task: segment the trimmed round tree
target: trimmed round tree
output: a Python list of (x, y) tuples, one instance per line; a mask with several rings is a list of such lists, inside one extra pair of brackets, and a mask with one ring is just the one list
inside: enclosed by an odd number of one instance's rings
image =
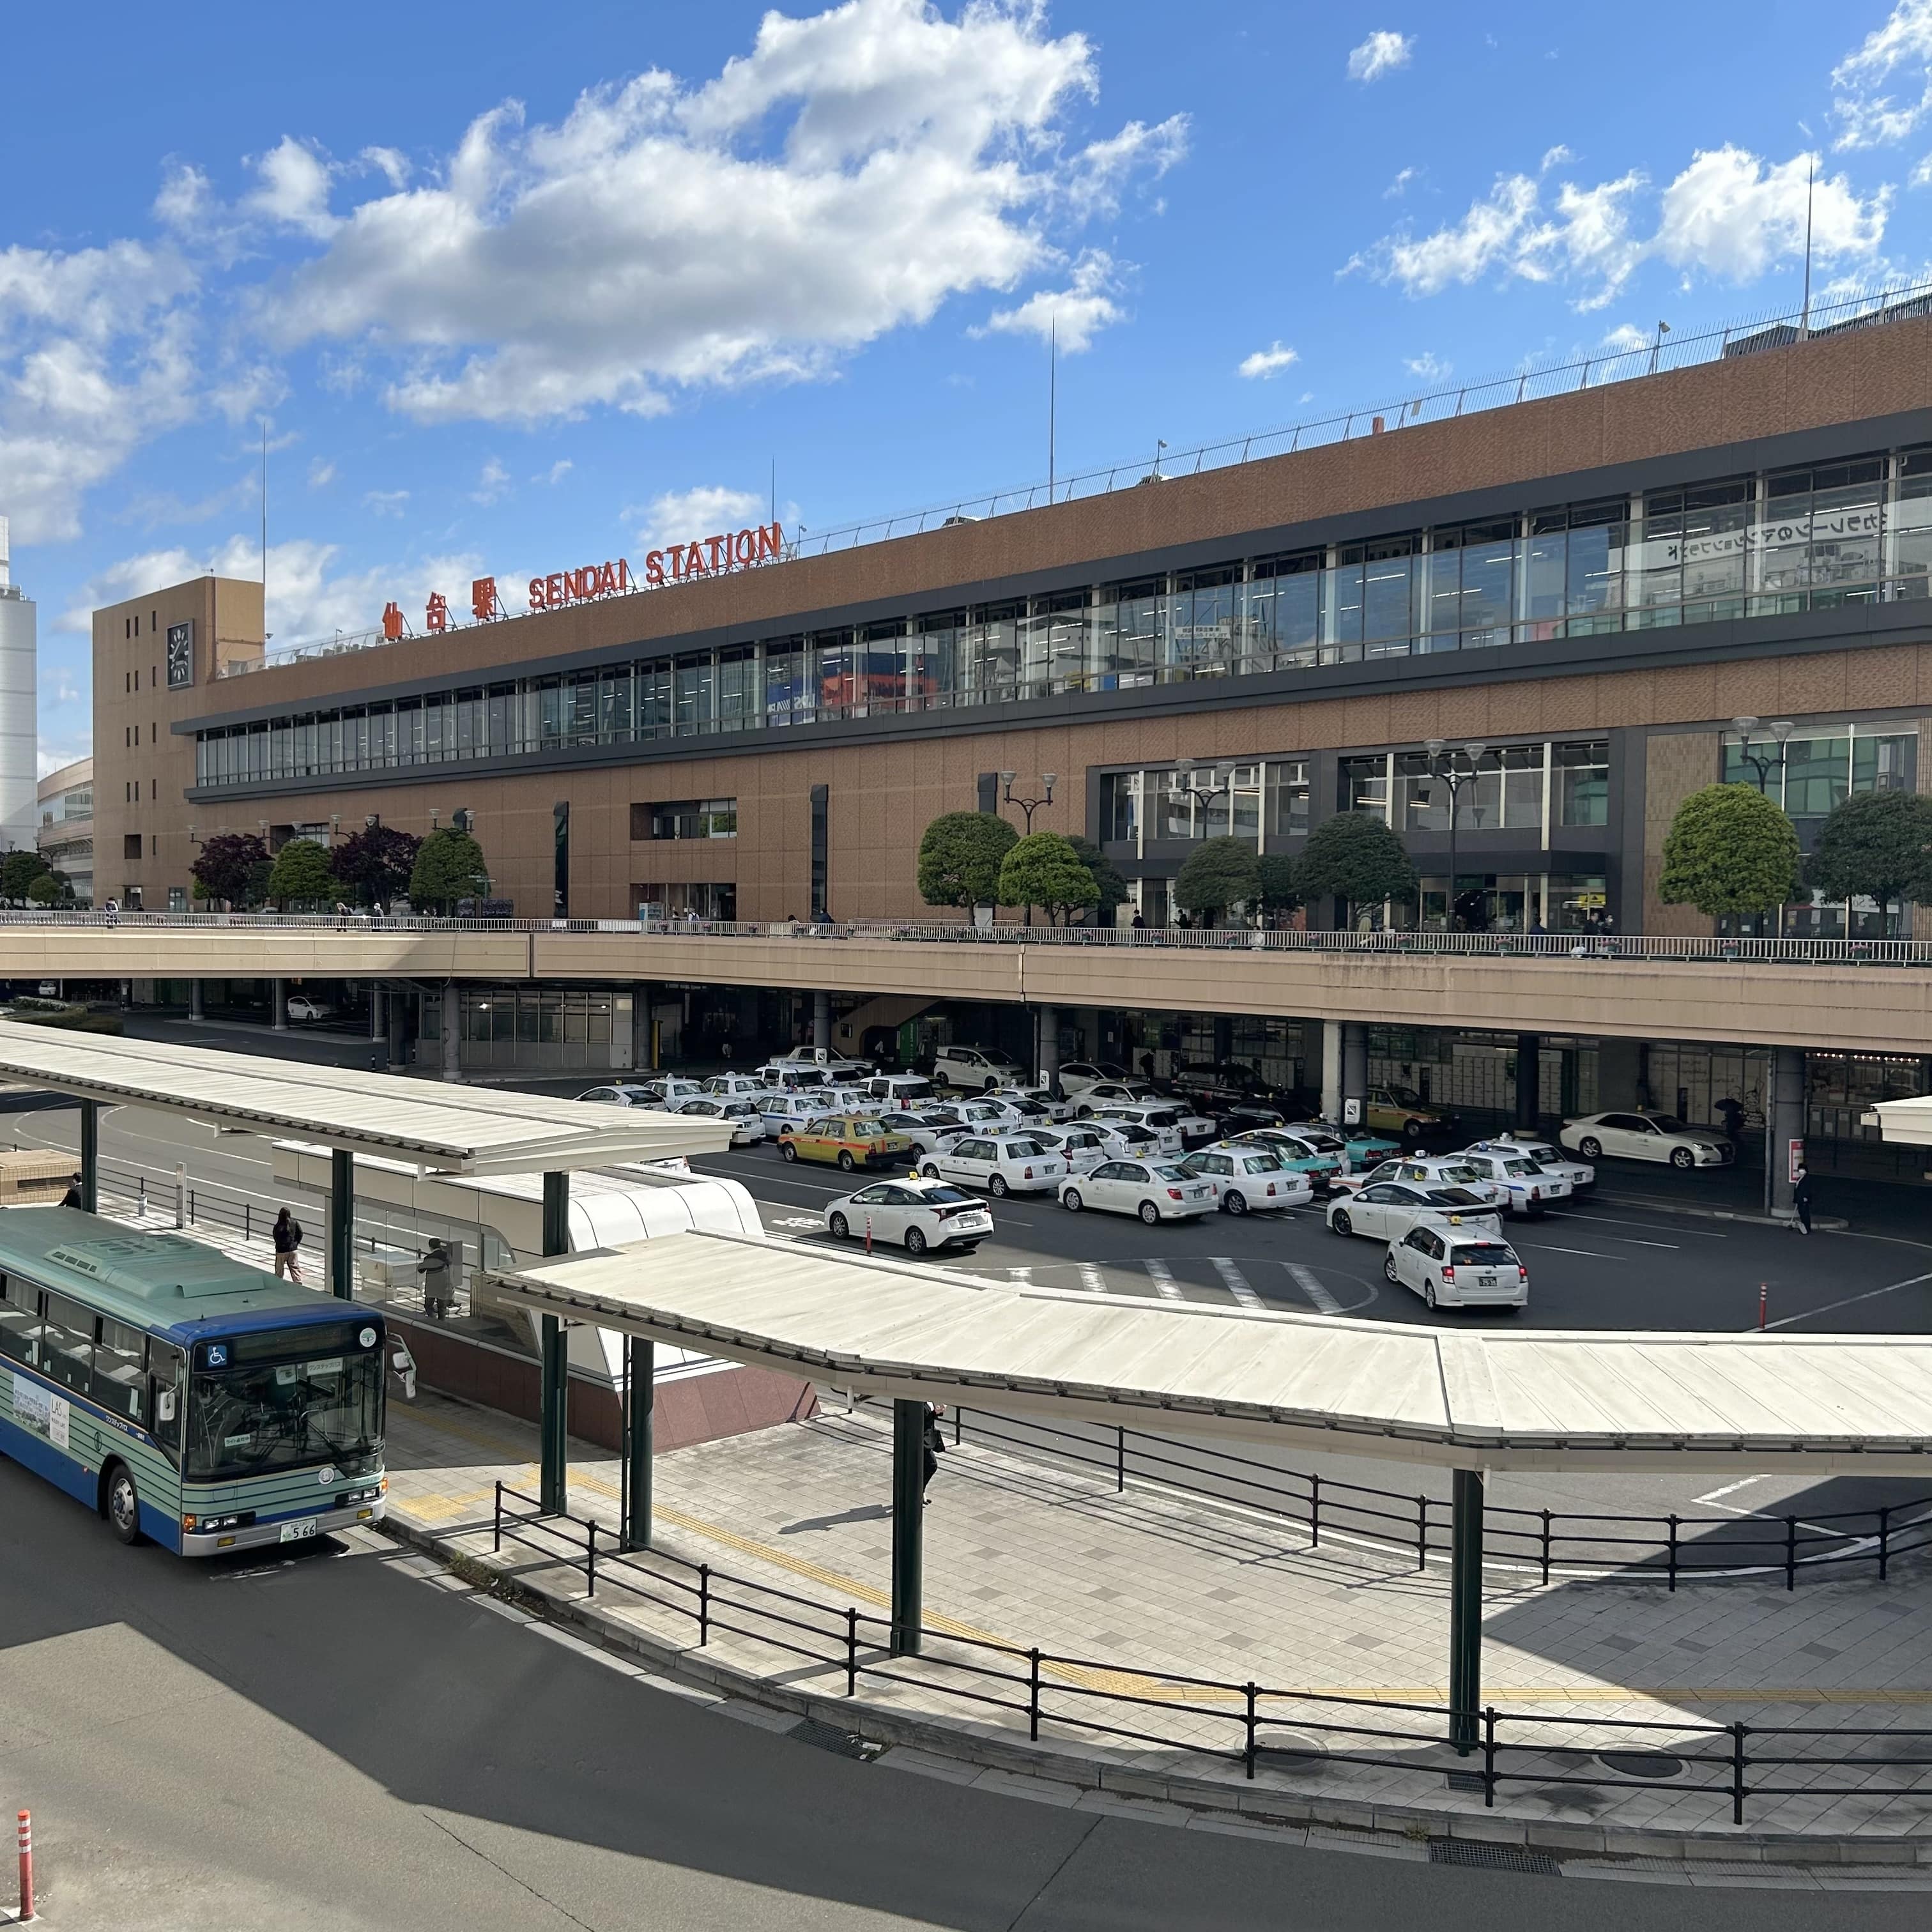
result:
[(999, 904), (1046, 909), (1050, 918), (1064, 920), (1072, 910), (1094, 906), (1100, 902), (1100, 890), (1090, 869), (1083, 863), (1070, 841), (1060, 834), (1042, 831), (1020, 838), (1008, 850), (1000, 866), (996, 886)]
[(386, 902), (406, 892), (422, 840), (416, 836), (396, 828), (378, 824), (355, 834), (334, 848), (331, 866), (337, 878), (364, 903)]
[(233, 904), (248, 903), (256, 894), (257, 868), (267, 868), (269, 861), (266, 845), (258, 836), (247, 833), (219, 833), (202, 842), (190, 870), (198, 897)]
[(285, 910), (292, 904), (311, 904), (332, 901), (341, 889), (329, 865), (328, 854), (312, 839), (290, 839), (277, 854), (268, 881), (268, 896), (280, 902)]
[(412, 905), (427, 906), (439, 912), (448, 913), (460, 898), (484, 896), (488, 887), (487, 868), (480, 844), (471, 834), (444, 826), (424, 838), (418, 850), (410, 880), (409, 896)]
[(1923, 902), (1932, 899), (1932, 797), (1900, 790), (1852, 794), (1843, 800), (1826, 820), (1804, 869), (1806, 884), (1829, 900), (1848, 901), (1858, 897), (1870, 898), (1882, 909), (1894, 899)]
[(1260, 904), (1264, 912), (1273, 914), (1292, 911), (1303, 902), (1298, 869), (1293, 859), (1286, 853), (1264, 854), (1260, 859)]
[(1713, 918), (1762, 914), (1776, 910), (1803, 890), (1796, 830), (1783, 810), (1749, 784), (1720, 784), (1692, 793), (1679, 805), (1664, 844), (1658, 896), (1665, 904), (1688, 904)]
[(1231, 907), (1238, 902), (1255, 903), (1262, 896), (1261, 860), (1252, 842), (1229, 836), (1207, 839), (1185, 862), (1175, 879), (1172, 895), (1174, 903), (1184, 910), (1198, 915), (1210, 924), (1226, 916)]
[(1322, 821), (1310, 835), (1294, 874), (1295, 886), (1305, 903), (1330, 896), (1347, 904), (1380, 906), (1387, 901), (1404, 898), (1415, 891), (1418, 880), (1414, 865), (1398, 837), (1380, 818), (1361, 813), (1342, 813)]
[(921, 898), (928, 905), (967, 907), (998, 903), (999, 872), (1006, 856), (1018, 839), (1013, 827), (995, 814), (962, 812), (943, 814), (929, 823), (922, 838), (918, 860), (917, 884)]

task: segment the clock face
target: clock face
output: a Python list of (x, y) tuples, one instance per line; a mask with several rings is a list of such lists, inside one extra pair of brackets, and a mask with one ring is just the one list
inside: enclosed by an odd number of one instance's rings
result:
[(190, 686), (193, 680), (193, 627), (191, 621), (170, 626), (166, 635), (167, 684), (171, 689)]

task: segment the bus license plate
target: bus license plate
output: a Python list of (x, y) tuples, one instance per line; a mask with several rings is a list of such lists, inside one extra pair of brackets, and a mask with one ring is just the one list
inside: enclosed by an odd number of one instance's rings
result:
[(285, 1522), (280, 1526), (280, 1541), (285, 1544), (314, 1537), (318, 1532), (319, 1519), (310, 1518)]

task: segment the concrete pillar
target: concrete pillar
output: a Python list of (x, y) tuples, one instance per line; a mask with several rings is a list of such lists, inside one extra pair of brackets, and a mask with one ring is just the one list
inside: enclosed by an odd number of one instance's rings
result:
[(634, 982), (632, 994), (632, 1068), (638, 1072), (654, 1070), (652, 1024), (651, 1014), (652, 990), (650, 982)]
[(831, 1004), (830, 992), (820, 990), (813, 993), (812, 1046), (816, 1048), (830, 1051), (832, 1046)]
[(1450, 1670), (1450, 1741), (1460, 1754), (1467, 1755), (1477, 1744), (1480, 1735), (1481, 1701), (1482, 1570), (1484, 1538), (1484, 1478), (1480, 1471), (1457, 1469), (1452, 1472), (1452, 1525)]
[(1330, 1019), (1322, 1022), (1322, 1117), (1336, 1124), (1341, 1120), (1343, 1094), (1342, 1046), (1342, 1022)]
[(922, 1400), (896, 1400), (893, 1405), (891, 1613), (889, 1647), (891, 1655), (919, 1654), (922, 1643), (922, 1542), (926, 1404)]
[(1539, 1125), (1540, 1037), (1537, 1034), (1523, 1034), (1516, 1037), (1515, 1124), (1519, 1129), (1533, 1130)]
[[(561, 1318), (546, 1313), (542, 1318), (539, 1503), (544, 1514), (564, 1514), (567, 1509), (568, 1372), (566, 1336)], [(546, 1257), (568, 1252), (568, 1172), (545, 1172), (542, 1177), (542, 1245)]]
[(287, 1002), (286, 982), (284, 979), (277, 978), (272, 981), (272, 1026), (274, 1031), (285, 1031), (287, 1028), (286, 1005)]
[(192, 1022), (200, 1023), (204, 1018), (204, 994), (203, 982), (199, 977), (191, 979), (189, 982), (189, 1016)]
[(98, 1211), (98, 1136), (100, 1102), (84, 1100), (80, 1102), (80, 1207), (82, 1210), (92, 1214)]
[(1367, 1070), (1367, 1028), (1363, 1022), (1344, 1022), (1342, 1030), (1342, 1078), (1343, 1108), (1351, 1100), (1366, 1104), (1368, 1087)]
[(445, 1082), (456, 1083), (461, 1080), (460, 1064), (461, 1012), (458, 990), (454, 980), (446, 980), (443, 984), (441, 1005), (442, 1022), (442, 1078)]
[(652, 1538), (655, 1344), (650, 1340), (626, 1335), (624, 1346), (626, 1382), (623, 1481), (622, 1539), (627, 1549), (649, 1549)]
[(1594, 1112), (1632, 1108), (1641, 1105), (1639, 1091), (1642, 1076), (1642, 1043), (1636, 1040), (1601, 1037), (1598, 1046), (1598, 1093)]
[(1766, 1109), (1765, 1210), (1784, 1218), (1793, 1216), (1793, 1184), (1791, 1179), (1791, 1143), (1802, 1141), (1805, 1124), (1805, 1075), (1804, 1049), (1783, 1046), (1771, 1050), (1769, 1073), (1770, 1102)]
[(1060, 1010), (1054, 1006), (1043, 1006), (1036, 1009), (1037, 1078), (1055, 1097), (1060, 1096)]
[(386, 1039), (386, 1029), (383, 1019), (384, 994), (381, 986), (372, 983), (370, 991), (370, 1022), (368, 1037), (371, 1042), (381, 1042)]
[(400, 1066), (404, 1062), (406, 994), (393, 990), (385, 1000), (388, 1063), (392, 1068)]
[(354, 1176), (352, 1153), (347, 1149), (332, 1150), (332, 1178), (328, 1216), (327, 1284), (334, 1297), (345, 1300), (352, 1299), (353, 1278)]

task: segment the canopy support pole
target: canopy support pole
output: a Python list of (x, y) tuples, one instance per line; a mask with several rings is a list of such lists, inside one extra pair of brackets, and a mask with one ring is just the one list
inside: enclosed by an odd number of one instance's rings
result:
[(922, 1640), (922, 1538), (927, 1406), (923, 1400), (896, 1400), (893, 1405), (892, 1591), (890, 1652), (892, 1655), (917, 1655)]
[[(544, 1514), (562, 1514), (567, 1508), (568, 1370), (567, 1340), (561, 1319), (547, 1313), (542, 1317), (539, 1507)], [(568, 1172), (545, 1172), (542, 1178), (542, 1248), (544, 1256), (560, 1256), (568, 1252)]]
[(1479, 1470), (1456, 1468), (1453, 1472), (1450, 1668), (1450, 1742), (1460, 1755), (1466, 1755), (1475, 1748), (1478, 1736), (1481, 1694), (1482, 1588), (1484, 1528), (1484, 1476)]
[(652, 1535), (655, 1343), (649, 1339), (626, 1334), (624, 1343), (625, 1380), (622, 1540), (626, 1548), (649, 1550)]
[(83, 1099), (80, 1102), (80, 1208), (90, 1214), (98, 1211), (98, 1156), (99, 1102)]
[(337, 1148), (332, 1150), (332, 1180), (328, 1204), (327, 1268), (330, 1288), (336, 1298), (352, 1299), (353, 1279), (354, 1169), (352, 1151)]

